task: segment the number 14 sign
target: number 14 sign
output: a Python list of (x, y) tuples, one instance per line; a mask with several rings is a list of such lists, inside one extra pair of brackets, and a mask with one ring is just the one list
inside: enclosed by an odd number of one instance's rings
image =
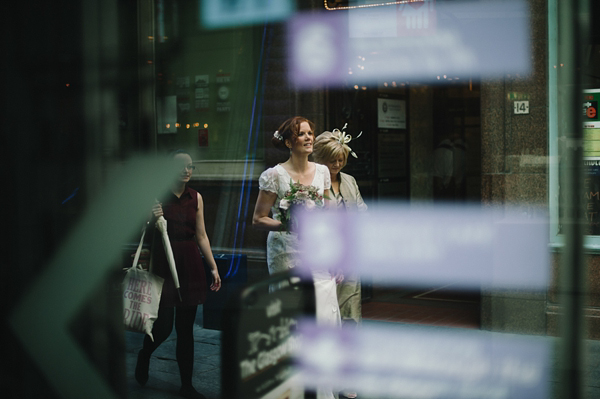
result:
[(529, 101), (514, 101), (514, 114), (529, 114)]

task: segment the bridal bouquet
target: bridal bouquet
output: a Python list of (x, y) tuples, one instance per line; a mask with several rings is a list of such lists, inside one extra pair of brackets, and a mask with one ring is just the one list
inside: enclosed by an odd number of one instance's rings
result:
[(291, 227), (295, 225), (291, 218), (292, 208), (299, 205), (303, 206), (307, 209), (313, 209), (316, 207), (322, 207), (324, 203), (324, 197), (320, 195), (317, 188), (311, 185), (309, 186), (303, 185), (299, 183), (294, 183), (292, 179), (290, 182), (290, 189), (280, 201), (278, 205), (280, 217), (284, 230), (289, 232)]

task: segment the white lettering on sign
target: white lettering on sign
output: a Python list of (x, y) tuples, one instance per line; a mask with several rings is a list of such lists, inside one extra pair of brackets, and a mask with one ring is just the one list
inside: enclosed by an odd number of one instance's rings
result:
[(247, 355), (251, 355), (255, 353), (259, 350), (261, 341), (263, 341), (265, 346), (270, 346), (274, 342), (280, 341), (290, 336), (292, 327), (297, 325), (297, 321), (292, 318), (280, 318), (280, 326), (270, 326), (268, 332), (264, 333), (260, 331), (255, 331), (248, 334), (248, 340), (250, 344), (250, 348)]
[(250, 348), (248, 352), (248, 358), (241, 360), (239, 364), (242, 379), (249, 378), (289, 357), (298, 349), (300, 337), (293, 335), (291, 329), (297, 325), (297, 320), (290, 318), (281, 318), (279, 326), (271, 326), (267, 333), (256, 331), (249, 333), (247, 337), (250, 344)]
[(275, 316), (281, 313), (281, 307), (282, 303), (280, 299), (277, 299), (267, 306), (266, 311), (267, 317), (270, 318)]

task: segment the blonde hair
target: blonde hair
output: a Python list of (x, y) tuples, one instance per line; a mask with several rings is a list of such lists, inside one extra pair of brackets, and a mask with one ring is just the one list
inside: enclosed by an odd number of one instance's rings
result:
[(339, 136), (329, 131), (325, 131), (316, 137), (313, 147), (313, 157), (316, 162), (323, 163), (331, 162), (340, 156), (343, 157), (342, 169), (346, 164), (348, 159), (349, 151), (339, 140)]

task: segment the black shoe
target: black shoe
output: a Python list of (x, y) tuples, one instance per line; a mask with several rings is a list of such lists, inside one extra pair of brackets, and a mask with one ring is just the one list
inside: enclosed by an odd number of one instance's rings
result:
[(206, 397), (200, 393), (195, 390), (193, 386), (189, 385), (189, 386), (186, 385), (181, 387), (179, 394), (183, 397), (187, 399), (206, 399)]
[(135, 371), (135, 379), (140, 385), (144, 386), (148, 380), (149, 376), (149, 368), (150, 356), (147, 356), (143, 349), (139, 351)]

